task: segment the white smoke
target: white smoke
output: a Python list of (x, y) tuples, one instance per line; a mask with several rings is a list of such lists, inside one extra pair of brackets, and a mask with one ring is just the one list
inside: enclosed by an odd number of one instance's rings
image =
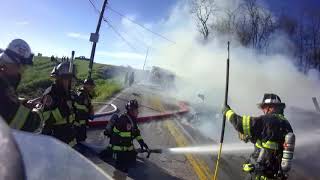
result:
[[(284, 35), (280, 33), (275, 33), (270, 44), (270, 49), (277, 53), (267, 55), (259, 53), (251, 49), (242, 46), (235, 38), (215, 35), (211, 41), (205, 44), (200, 41), (201, 37), (197, 29), (194, 17), (190, 13), (188, 5), (179, 2), (172, 11), (168, 20), (161, 22), (161, 28), (171, 30), (164, 33), (172, 40), (177, 43), (171, 45), (166, 42), (157, 42), (150, 54), (149, 58), (154, 64), (168, 69), (176, 73), (179, 78), (176, 83), (178, 92), (174, 92), (174, 96), (192, 103), (201, 102), (197, 95), (200, 93), (206, 96), (204, 103), (207, 107), (215, 108), (217, 113), (220, 113), (224, 100), (225, 81), (227, 52), (227, 41), (231, 41), (230, 52), (230, 73), (229, 96), (229, 105), (239, 114), (261, 115), (263, 113), (257, 108), (256, 104), (261, 102), (264, 93), (274, 93), (278, 94), (288, 107), (285, 113), (290, 119), (290, 114), (289, 107), (293, 106), (314, 111), (314, 107), (311, 98), (314, 97), (319, 97), (320, 85), (318, 78), (314, 78), (315, 76), (313, 71), (313, 79), (299, 72), (293, 63), (295, 60), (287, 55), (291, 45), (289, 39)], [(202, 119), (198, 127), (205, 135), (216, 140), (220, 137), (221, 120), (222, 116), (214, 116)], [(233, 9), (243, 1), (237, 0), (218, 0), (216, 2), (218, 7)], [(226, 141), (238, 141), (237, 135), (227, 122)], [(299, 124), (298, 120), (296, 124), (293, 121), (293, 126)], [(294, 127), (294, 129), (299, 129), (299, 127)]]
[[(179, 95), (188, 101), (199, 100), (196, 95), (200, 92), (206, 95), (209, 105), (213, 104), (217, 107), (221, 107), (223, 102), (225, 83), (225, 72), (227, 53), (227, 40), (231, 40), (230, 55), (230, 72), (229, 103), (237, 112), (242, 113), (258, 114), (259, 110), (256, 108), (256, 104), (261, 101), (264, 93), (270, 92), (278, 94), (288, 106), (296, 106), (307, 109), (314, 109), (311, 99), (311, 97), (319, 95), (320, 86), (318, 80), (314, 78), (310, 78), (299, 72), (293, 64), (293, 59), (286, 55), (289, 40), (285, 41), (286, 37), (278, 34), (271, 43), (271, 47), (282, 47), (283, 51), (277, 49), (280, 53), (268, 55), (258, 53), (250, 49), (241, 46), (235, 39), (231, 39), (215, 35), (213, 40), (206, 44), (201, 43), (194, 19), (189, 10), (188, 5), (179, 3), (173, 10), (169, 19), (162, 26), (166, 29), (170, 29), (169, 36), (177, 44), (160, 43), (154, 48), (156, 52), (152, 53), (149, 58), (156, 64), (175, 72), (184, 81), (178, 82)], [(218, 7), (227, 7), (231, 5), (239, 4), (241, 1), (228, 0), (230, 1), (216, 1)]]

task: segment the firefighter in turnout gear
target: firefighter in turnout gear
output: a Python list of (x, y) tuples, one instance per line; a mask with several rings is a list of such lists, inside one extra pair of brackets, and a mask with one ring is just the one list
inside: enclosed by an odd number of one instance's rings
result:
[(146, 144), (143, 140), (140, 134), (140, 131), (138, 127), (136, 119), (137, 119), (139, 111), (138, 108), (139, 108), (137, 100), (130, 100), (125, 107), (127, 112), (123, 114), (115, 121), (111, 136), (110, 141), (111, 148), (113, 152), (113, 156), (116, 162), (116, 168), (124, 173), (128, 173), (128, 168), (134, 164), (136, 160), (136, 156), (137, 154), (134, 147), (133, 142), (134, 139), (137, 140), (142, 149), (150, 150)]
[(41, 117), (39, 112), (37, 109), (33, 109), (33, 104), (26, 100), (19, 99), (17, 95), (16, 90), (20, 82), (24, 69), (28, 65), (32, 65), (33, 55), (29, 46), (24, 40), (20, 39), (16, 39), (11, 41), (7, 48), (0, 55), (0, 116), (2, 116), (11, 128), (18, 129), (25, 131), (33, 132), (38, 129), (41, 123)]
[[(271, 179), (286, 179), (289, 170), (282, 167), (284, 150), (287, 139), (287, 135), (293, 135), (293, 131), (289, 122), (284, 116), (285, 104), (281, 102), (279, 96), (272, 94), (265, 94), (262, 103), (258, 104), (259, 108), (261, 108), (264, 113), (264, 115), (258, 117), (242, 116), (237, 115), (229, 106), (225, 107), (224, 112), (225, 117), (241, 135), (242, 139), (249, 140), (255, 144), (255, 149), (248, 160), (243, 165), (243, 171), (248, 173), (247, 179), (257, 180), (264, 179), (262, 180)], [(293, 146), (291, 157), (293, 157)]]
[(77, 134), (76, 136), (77, 142), (85, 141), (86, 137), (87, 137), (86, 133), (88, 120), (94, 113), (92, 103), (91, 105), (92, 95), (94, 91), (95, 85), (94, 80), (90, 79), (85, 79), (83, 83), (83, 87), (82, 87), (78, 90), (75, 98), (76, 116), (75, 129), (76, 127)]
[(58, 65), (54, 67), (51, 73), (51, 77), (55, 79), (54, 83), (44, 92), (42, 100), (43, 108), (45, 119), (45, 124), (41, 133), (52, 136), (68, 144), (73, 147), (76, 143), (76, 132), (74, 127), (75, 117), (75, 110), (74, 103), (71, 97), (71, 91), (70, 91), (72, 79), (74, 76), (74, 69), (69, 67), (73, 65), (71, 63), (67, 62), (63, 62)]

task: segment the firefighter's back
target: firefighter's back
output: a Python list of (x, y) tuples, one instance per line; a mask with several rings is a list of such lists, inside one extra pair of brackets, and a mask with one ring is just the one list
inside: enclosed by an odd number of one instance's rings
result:
[(283, 154), (283, 146), (285, 139), (286, 135), (292, 131), (291, 125), (287, 119), (281, 114), (267, 114), (262, 116), (261, 117), (261, 131), (258, 138), (257, 142), (257, 146), (260, 148), (255, 160), (261, 166), (263, 175), (269, 178), (273, 178), (275, 174), (281, 173), (281, 161)]
[(43, 129), (43, 134), (45, 134), (53, 136), (62, 141), (66, 143), (68, 143), (74, 139), (75, 135), (74, 129), (73, 126), (74, 117), (74, 113), (72, 109), (72, 105), (71, 98), (70, 98), (65, 94), (63, 94), (54, 84), (46, 90), (43, 97), (44, 111), (48, 116)]

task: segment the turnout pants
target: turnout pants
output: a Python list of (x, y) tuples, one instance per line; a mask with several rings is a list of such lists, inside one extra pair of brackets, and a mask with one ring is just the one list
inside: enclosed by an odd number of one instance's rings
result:
[(137, 154), (135, 150), (131, 150), (133, 151), (116, 151), (113, 153), (113, 157), (115, 160), (115, 165), (116, 169), (117, 169), (125, 173), (128, 173), (128, 170), (129, 168), (134, 166), (136, 161), (136, 158)]

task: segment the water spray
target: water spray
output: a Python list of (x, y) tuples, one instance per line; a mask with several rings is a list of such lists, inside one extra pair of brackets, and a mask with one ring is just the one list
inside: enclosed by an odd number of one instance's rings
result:
[[(170, 148), (166, 150), (163, 150), (163, 152), (166, 152), (172, 154), (209, 154), (214, 155), (218, 153), (219, 151), (219, 146), (215, 144), (210, 145), (193, 146), (187, 147), (180, 147)], [(245, 154), (249, 153), (253, 151), (253, 147), (251, 144), (251, 146), (246, 144), (240, 143), (234, 143), (232, 144), (225, 144), (224, 147), (224, 153), (229, 154), (238, 154), (242, 153)]]

